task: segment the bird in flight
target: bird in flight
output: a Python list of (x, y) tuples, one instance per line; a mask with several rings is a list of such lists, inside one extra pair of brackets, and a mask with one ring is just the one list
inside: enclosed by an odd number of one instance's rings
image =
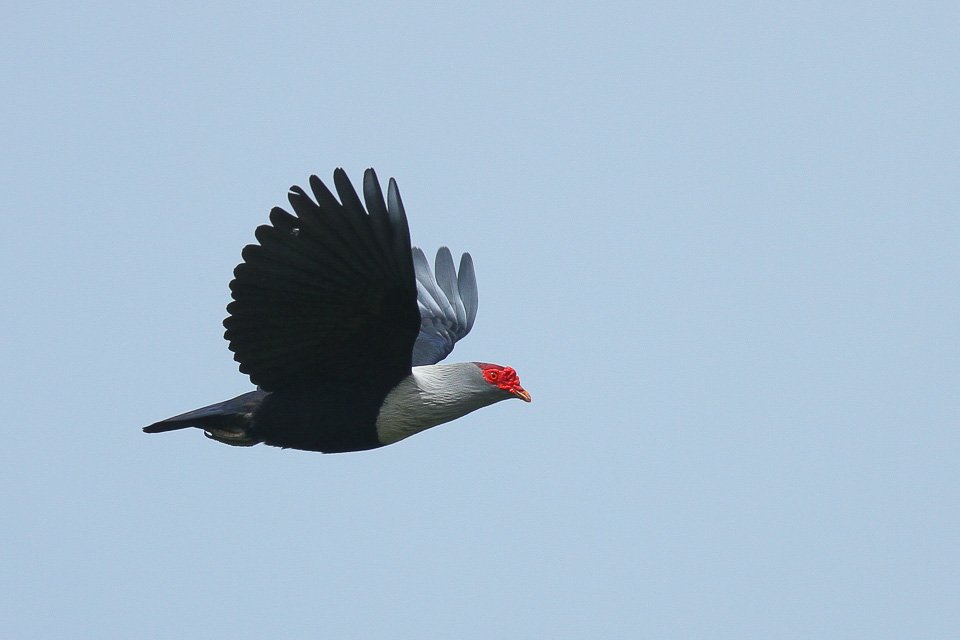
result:
[(213, 440), (236, 446), (267, 445), (328, 453), (367, 450), (387, 445), (510, 397), (531, 401), (513, 368), (482, 362), (439, 364), (472, 329), (479, 304), (472, 256), (463, 253), (457, 270), (446, 246), (437, 251), (433, 272), (422, 250), (411, 246), (407, 219), (396, 183), (391, 177), (385, 198), (373, 168), (364, 172), (362, 201), (343, 169), (334, 171), (334, 184), (339, 200), (317, 176), (309, 177), (313, 198), (296, 185), (287, 193), (293, 214), (275, 206), (270, 213), (270, 223), (256, 228), (257, 243), (245, 247), (230, 286), (233, 300), (227, 307), (225, 337), (242, 373), (248, 374), (257, 390), (143, 427), (147, 434), (196, 427)]

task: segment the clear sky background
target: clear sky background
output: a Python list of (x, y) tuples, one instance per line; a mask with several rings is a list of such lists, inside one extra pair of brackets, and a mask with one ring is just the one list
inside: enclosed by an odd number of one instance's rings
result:
[[(7, 638), (951, 638), (960, 635), (960, 349), (958, 345), (960, 250), (960, 10), (956, 2), (675, 3), (220, 3), (13, 3), (0, 25), (3, 234), (0, 240), (3, 411), (0, 453), (0, 636)], [(480, 282), (480, 317), (450, 360), (482, 360), (514, 365), (535, 402), (505, 402), (379, 451), (336, 455), (222, 446), (191, 430), (148, 437), (142, 425), (250, 390), (221, 337), (228, 280), (255, 228), (311, 172), (328, 179), (340, 165), (357, 181), (367, 166), (398, 179), (418, 246), (473, 252)]]

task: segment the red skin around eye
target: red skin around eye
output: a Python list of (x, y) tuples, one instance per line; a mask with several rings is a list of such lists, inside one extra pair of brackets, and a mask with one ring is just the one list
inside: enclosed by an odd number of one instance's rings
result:
[(486, 380), (499, 388), (507, 391), (521, 387), (515, 370), (510, 367), (496, 368), (492, 366), (483, 370), (483, 374)]

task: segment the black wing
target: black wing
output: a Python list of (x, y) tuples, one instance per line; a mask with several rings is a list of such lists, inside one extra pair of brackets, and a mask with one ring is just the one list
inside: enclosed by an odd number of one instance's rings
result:
[(321, 380), (358, 381), (391, 387), (410, 372), (412, 351), (420, 325), (416, 283), (407, 221), (395, 180), (390, 180), (386, 203), (374, 170), (365, 171), (363, 187), (366, 210), (343, 169), (336, 169), (333, 178), (340, 202), (315, 175), (309, 179), (316, 203), (298, 186), (291, 187), (288, 197), (296, 216), (276, 207), (270, 213), (271, 224), (258, 227), (255, 234), (260, 245), (247, 245), (242, 252), (244, 262), (235, 269), (231, 288), (233, 301), (227, 306), (226, 337), (243, 373), (264, 390), (273, 391)]

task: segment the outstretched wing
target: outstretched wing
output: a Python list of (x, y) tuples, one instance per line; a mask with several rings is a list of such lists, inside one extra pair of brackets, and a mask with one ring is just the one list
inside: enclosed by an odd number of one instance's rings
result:
[(441, 247), (437, 254), (435, 262), (435, 277), (423, 252), (414, 246), (413, 255), (417, 284), (417, 301), (420, 312), (420, 330), (414, 345), (413, 366), (433, 364), (442, 360), (453, 350), (455, 343), (467, 335), (474, 324), (478, 306), (478, 295), (474, 267), (470, 253), (464, 253), (461, 258), (459, 272), (455, 268), (449, 248)]
[(339, 202), (316, 176), (309, 177), (315, 201), (298, 186), (291, 187), (287, 197), (296, 215), (275, 207), (270, 213), (271, 224), (258, 227), (255, 234), (259, 244), (245, 246), (242, 254), (244, 262), (235, 269), (231, 288), (233, 300), (227, 307), (226, 337), (243, 373), (264, 390), (272, 391), (321, 380), (360, 381), (392, 387), (410, 372), (413, 346), (420, 323), (415, 276), (407, 221), (396, 183), (390, 179), (386, 203), (374, 170), (369, 169), (364, 173), (363, 191), (366, 210), (342, 168), (333, 173)]

